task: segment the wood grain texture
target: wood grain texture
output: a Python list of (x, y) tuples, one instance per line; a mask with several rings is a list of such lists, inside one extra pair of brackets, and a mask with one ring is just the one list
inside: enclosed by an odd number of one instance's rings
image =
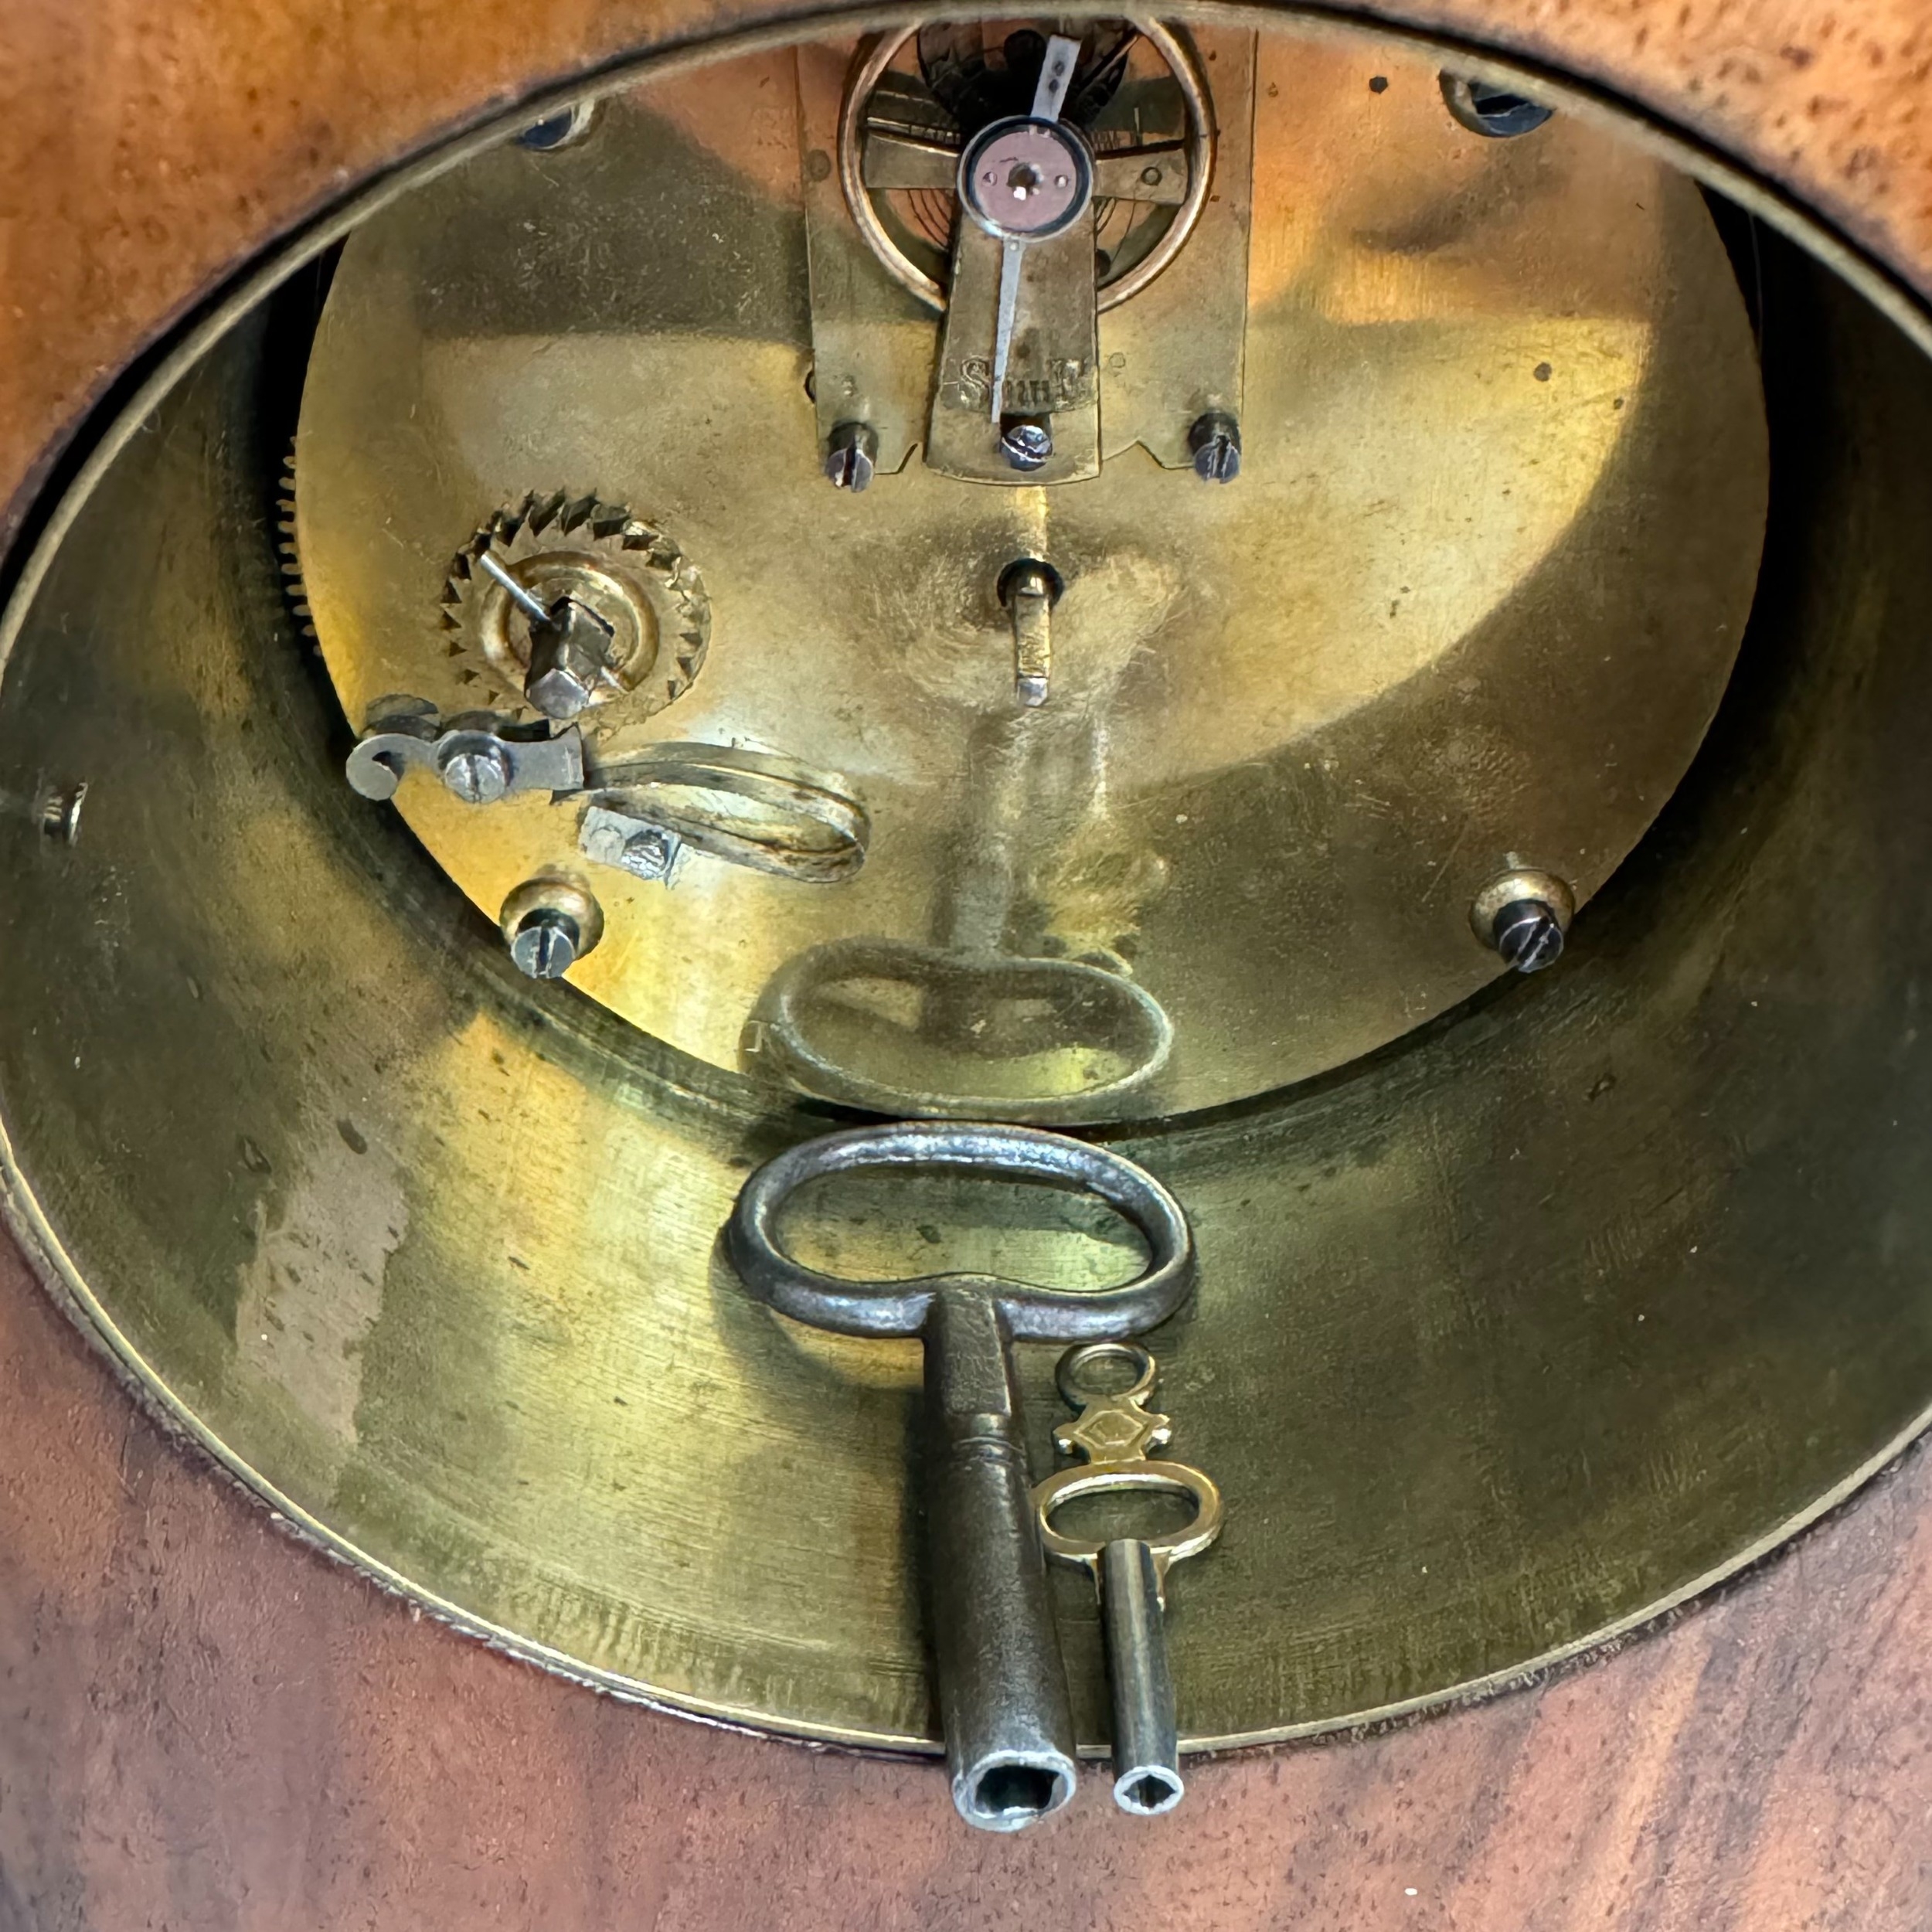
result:
[[(972, 1835), (953, 1820), (937, 1770), (808, 1753), (617, 1706), (492, 1655), (278, 1534), (258, 1509), (141, 1417), (7, 1250), (0, 1253), (0, 1932), (515, 1927), (1327, 1927), (1916, 1932), (1932, 1921), (1932, 1463), (1923, 1454), (1785, 1556), (1661, 1634), (1544, 1686), (1365, 1742), (1267, 1753), (1201, 1768), (1176, 1819), (1131, 1825), (1090, 1784), (1073, 1811), (1017, 1842)], [(0, 496), (15, 519), (62, 435), (117, 369), (240, 259), (369, 172), (539, 82), (772, 9), (771, 0), (562, 0), (545, 9), (461, 9), (451, 0), (9, 0), (0, 102)], [(1551, 62), (1626, 94), (1785, 183), (1923, 291), (1932, 287), (1932, 0), (1402, 0), (1386, 15)]]
[(1016, 1841), (972, 1833), (954, 1818), (940, 1769), (805, 1750), (617, 1704), (488, 1652), (278, 1532), (259, 1508), (141, 1417), (7, 1251), (0, 1268), (0, 1932), (258, 1932), (747, 1928), (980, 1928), (1025, 1922), (1068, 1932), (1273, 1927), (1636, 1932), (1922, 1932), (1932, 1910), (1932, 1457), (1920, 1454), (1791, 1552), (1663, 1632), (1543, 1685), (1369, 1740), (1246, 1755), (1195, 1770), (1186, 1804), (1172, 1820), (1128, 1821), (1090, 1778), (1070, 1811)]

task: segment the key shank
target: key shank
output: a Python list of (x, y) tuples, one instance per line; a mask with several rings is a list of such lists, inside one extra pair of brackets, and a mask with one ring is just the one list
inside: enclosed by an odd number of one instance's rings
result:
[(1178, 1805), (1184, 1791), (1179, 1770), (1175, 1705), (1162, 1619), (1161, 1591), (1152, 1551), (1144, 1540), (1121, 1539), (1105, 1544), (1100, 1557), (1100, 1593), (1113, 1719), (1114, 1797), (1121, 1808), (1140, 1815), (1157, 1815)]
[(924, 1328), (926, 1478), (931, 1625), (942, 1720), (955, 1804), (970, 1823), (994, 1830), (1017, 1829), (1063, 1804), (1075, 1786), (1074, 1739), (1063, 1669), (1049, 1597), (1044, 1555), (1035, 1518), (1007, 1319), (994, 1299), (963, 1287), (942, 1287), (934, 1296)]

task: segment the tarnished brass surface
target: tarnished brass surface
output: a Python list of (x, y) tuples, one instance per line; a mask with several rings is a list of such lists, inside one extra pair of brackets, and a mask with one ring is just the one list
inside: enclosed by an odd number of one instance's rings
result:
[[(651, 719), (607, 707), (586, 723), (607, 757), (660, 737), (757, 746), (845, 774), (873, 824), (863, 876), (822, 891), (699, 859), (662, 884), (600, 877), (608, 937), (573, 982), (651, 1036), (716, 1066), (779, 1083), (838, 1047), (849, 1063), (813, 1090), (910, 1112), (998, 1109), (1039, 1120), (1140, 1119), (1242, 1099), (1347, 1062), (1467, 998), (1500, 968), (1468, 929), (1474, 894), (1512, 862), (1555, 871), (1587, 902), (1644, 831), (1694, 753), (1730, 672), (1755, 579), (1765, 487), (1763, 413), (1742, 297), (1696, 188), (1640, 152), (1564, 116), (1522, 142), (1479, 140), (1450, 118), (1431, 63), (1398, 48), (1223, 26), (1201, 36), (1205, 71), (1255, 60), (1242, 476), (1220, 489), (1111, 440), (1142, 412), (1178, 451), (1192, 310), (1241, 298), (1209, 270), (1237, 241), (1216, 213), (1158, 281), (1100, 319), (1107, 464), (1090, 481), (998, 491), (934, 474), (917, 454), (859, 495), (828, 486), (816, 447), (797, 53), (763, 52), (619, 95), (584, 143), (555, 155), (504, 148), (398, 201), (351, 240), (335, 278), (304, 396), (296, 473), (301, 556), (325, 659), (350, 718), (397, 689), (454, 710), (477, 699), (438, 604), (452, 557), (483, 519), (533, 491), (597, 492), (662, 530), (703, 577), (713, 629), (702, 675)], [(523, 798), (479, 811), (417, 780), (396, 803), (426, 847), (479, 907), (575, 853), (578, 808)], [(1061, 571), (1050, 701), (1021, 716), (998, 581), (1026, 556)], [(935, 319), (891, 284), (849, 324), (917, 393), (886, 412), (891, 451), (919, 432), (938, 337)], [(1122, 986), (1090, 1033), (1039, 990), (1046, 960), (1083, 961)], [(774, 1003), (797, 992), (801, 959), (825, 969), (811, 1039), (771, 1037)], [(1117, 1013), (1138, 1000), (1163, 1017), (1158, 1061), (1122, 1059)], [(804, 51), (809, 106), (849, 58), (845, 42)], [(855, 231), (846, 275), (885, 275)], [(1235, 128), (1223, 165), (1245, 166), (1248, 128)]]
[[(0, 1151), (13, 1225), (150, 1393), (308, 1530), (476, 1629), (615, 1689), (820, 1736), (930, 1743), (906, 1495), (911, 1352), (809, 1335), (754, 1306), (716, 1258), (713, 1238), (743, 1173), (827, 1118), (654, 1043), (573, 991), (522, 981), (481, 913), (393, 818), (343, 785), (342, 718), (280, 594), (269, 507), (281, 451), (259, 320), (240, 327), (142, 423), (130, 423), (9, 617), (0, 692), (0, 787), (18, 802), (88, 788), (78, 838), (49, 838), (26, 804), (0, 818)], [(1581, 913), (1560, 967), (1477, 1000), (1369, 1060), (1283, 1095), (1122, 1139), (1189, 1207), (1203, 1270), (1196, 1302), (1151, 1342), (1189, 1448), (1224, 1492), (1224, 1536), (1179, 1594), (1169, 1627), (1182, 1728), (1196, 1743), (1281, 1735), (1416, 1705), (1591, 1641), (1744, 1560), (1841, 1493), (1922, 1423), (1932, 1385), (1932, 1104), (1920, 1012), (1932, 933), (1922, 884), (1932, 833), (1920, 741), (1932, 679), (1920, 615), (1932, 600), (1932, 372), (1886, 323), (1767, 243), (1762, 266), (1780, 460), (1766, 582), (1725, 707), (1698, 763), (1640, 851)], [(951, 1264), (1077, 1284), (1132, 1273), (1105, 1230), (1039, 1226), (1037, 1201), (934, 1186), (920, 1198), (849, 1189), (799, 1231), (802, 1253), (857, 1275)], [(1092, 1590), (1070, 1575), (1059, 1601), (1084, 1736), (1105, 1729)], [(1039, 1471), (1049, 1466), (1052, 1351), (1022, 1349)], [(723, 668), (723, 598), (712, 661), (673, 720)]]

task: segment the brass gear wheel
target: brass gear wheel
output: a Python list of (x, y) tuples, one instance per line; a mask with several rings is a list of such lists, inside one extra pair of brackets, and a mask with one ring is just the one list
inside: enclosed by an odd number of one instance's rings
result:
[(665, 709), (685, 692), (702, 666), (709, 639), (710, 607), (700, 574), (669, 536), (618, 504), (560, 492), (528, 495), (516, 507), (498, 511), (452, 560), (442, 597), (442, 618), (459, 679), (475, 693), (477, 706), (523, 717), (537, 716), (522, 694), (530, 652), (529, 621), (505, 587), (480, 568), (477, 560), (485, 551), (546, 606), (566, 595), (593, 612), (611, 630), (611, 665), (591, 702), (604, 712), (599, 726), (645, 718)]

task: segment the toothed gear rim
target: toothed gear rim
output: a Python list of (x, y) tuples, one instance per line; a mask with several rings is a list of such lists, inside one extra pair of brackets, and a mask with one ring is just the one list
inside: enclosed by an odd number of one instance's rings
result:
[(277, 550), (285, 596), (300, 630), (307, 638), (316, 641), (318, 634), (303, 578), (297, 539), (296, 477), (294, 447), (292, 439), (282, 468), (277, 497)]
[(546, 496), (532, 493), (515, 508), (498, 510), (453, 559), (443, 594), (443, 622), (461, 667), (457, 675), (474, 694), (479, 707), (534, 718), (522, 690), (529, 651), (529, 624), (505, 588), (479, 568), (477, 560), (486, 550), (546, 604), (567, 594), (612, 628), (612, 668), (591, 702), (639, 719), (665, 709), (687, 689), (702, 666), (710, 632), (709, 604), (700, 574), (669, 536), (619, 505), (560, 492)]

